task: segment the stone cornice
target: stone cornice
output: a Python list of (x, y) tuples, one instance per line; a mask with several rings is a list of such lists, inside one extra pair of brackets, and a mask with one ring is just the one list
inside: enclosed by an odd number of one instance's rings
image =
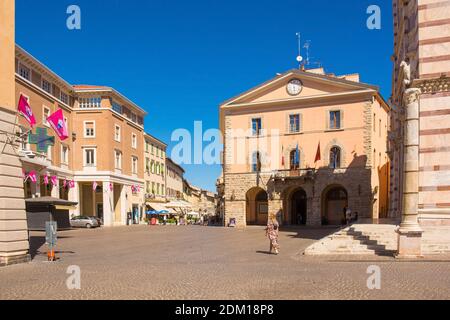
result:
[(444, 76), (443, 77), (432, 79), (428, 79), (424, 80), (418, 79), (414, 80), (412, 86), (420, 89), (422, 94), (433, 94), (443, 92), (450, 92), (450, 77)]

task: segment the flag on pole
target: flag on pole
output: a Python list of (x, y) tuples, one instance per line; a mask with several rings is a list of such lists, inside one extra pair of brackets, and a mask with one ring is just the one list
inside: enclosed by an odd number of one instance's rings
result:
[(93, 183), (93, 191), (97, 191), (96, 190), (98, 186), (98, 184), (95, 180)]
[(46, 187), (49, 183), (49, 179), (48, 175), (45, 175), (44, 178), (44, 185), (46, 185)]
[(30, 178), (31, 182), (36, 183), (37, 183), (37, 175), (36, 171), (31, 171), (28, 176)]
[(64, 120), (63, 113), (62, 109), (58, 109), (58, 110), (47, 118), (47, 121), (54, 130), (55, 132), (62, 141), (66, 140), (69, 137), (67, 125), (65, 121)]
[(56, 176), (52, 176), (51, 179), (52, 184), (55, 188), (58, 184), (58, 180)]
[(315, 160), (315, 164), (316, 163), (321, 160), (321, 154), (320, 145), (320, 141), (318, 147), (316, 154)]
[(63, 186), (65, 189), (67, 185), (67, 181), (65, 178), (63, 181)]
[(109, 183), (109, 188), (112, 193), (113, 190), (113, 184), (111, 183)]
[(296, 147), (294, 161), (295, 165), (299, 166), (300, 162), (300, 155), (298, 143)]
[(32, 128), (37, 124), (36, 119), (28, 102), (26, 98), (22, 95), (20, 95), (18, 106), (18, 111), (30, 124), (31, 128)]
[(73, 180), (72, 179), (69, 183), (69, 189), (75, 188), (75, 181)]

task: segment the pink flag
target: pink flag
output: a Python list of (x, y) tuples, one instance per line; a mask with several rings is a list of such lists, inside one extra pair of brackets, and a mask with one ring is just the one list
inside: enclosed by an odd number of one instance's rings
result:
[(49, 183), (49, 179), (48, 175), (45, 175), (44, 178), (44, 184), (47, 186)]
[(67, 125), (64, 120), (63, 113), (62, 109), (58, 109), (58, 110), (47, 118), (47, 121), (54, 130), (55, 132), (62, 141), (67, 139), (69, 137)]
[(56, 187), (58, 184), (58, 180), (56, 176), (52, 176), (51, 179), (52, 185)]
[(109, 184), (110, 191), (113, 191), (113, 185), (114, 184), (110, 183)]
[(73, 180), (72, 179), (69, 183), (69, 188), (75, 188), (75, 181)]
[(96, 181), (94, 181), (93, 184), (93, 190), (96, 191), (96, 190), (98, 186), (98, 185)]
[(67, 185), (67, 181), (65, 178), (63, 181), (63, 186), (65, 189)]
[(34, 115), (33, 114), (32, 110), (26, 98), (22, 95), (20, 95), (18, 106), (18, 112), (23, 115), (23, 116), (30, 124), (32, 128), (37, 123)]
[(31, 171), (28, 176), (29, 176), (29, 177), (31, 181), (31, 182), (36, 183), (37, 181), (37, 175), (36, 171)]

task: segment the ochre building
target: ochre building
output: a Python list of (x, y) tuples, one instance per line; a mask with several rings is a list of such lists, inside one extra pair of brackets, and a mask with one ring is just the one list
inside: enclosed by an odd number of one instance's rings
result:
[[(81, 85), (71, 85), (23, 49), (16, 45), (15, 54), (15, 107), (21, 95), (27, 99), (37, 120), (37, 127), (30, 131), (29, 124), (20, 116), (17, 130), (22, 139), (17, 151), (22, 162), (24, 174), (37, 173), (37, 183), (27, 179), (25, 183), (25, 198), (50, 196), (77, 202), (76, 209), (71, 211), (71, 215), (95, 216), (101, 218), (105, 226), (124, 225), (130, 213), (137, 224), (144, 214), (144, 118), (146, 112), (115, 89), (103, 86)], [(70, 136), (67, 140), (61, 141), (55, 136), (55, 143), (50, 143), (55, 134), (45, 119), (58, 109), (62, 109)], [(36, 141), (43, 142), (46, 148), (39, 147)], [(56, 177), (56, 184), (51, 181), (51, 177)], [(46, 177), (50, 180), (47, 184)]]
[(340, 76), (325, 73), (323, 69), (290, 70), (220, 105), (220, 127), (224, 137), (223, 176), (220, 180), (222, 193), (225, 225), (233, 218), (238, 226), (267, 223), (269, 214), (276, 214), (283, 225), (337, 225), (342, 223), (344, 209), (347, 205), (359, 218), (378, 219), (386, 217), (389, 211), (389, 160), (387, 152), (387, 136), (390, 123), (390, 108), (381, 96), (377, 87), (359, 82), (359, 74)]

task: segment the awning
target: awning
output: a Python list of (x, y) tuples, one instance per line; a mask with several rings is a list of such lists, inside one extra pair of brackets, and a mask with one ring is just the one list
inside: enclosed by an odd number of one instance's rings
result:
[(156, 202), (148, 202), (146, 203), (152, 210), (149, 211), (162, 212), (174, 213), (173, 210), (170, 209), (166, 207), (164, 203)]

